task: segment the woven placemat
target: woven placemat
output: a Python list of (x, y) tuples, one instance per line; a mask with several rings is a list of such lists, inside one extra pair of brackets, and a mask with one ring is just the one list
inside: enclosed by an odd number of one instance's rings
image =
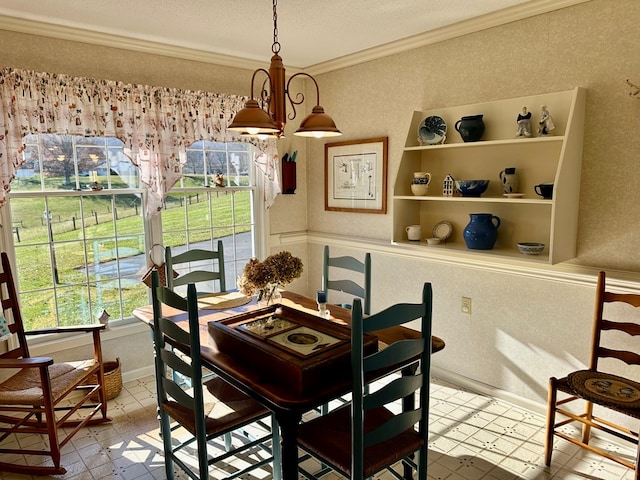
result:
[(252, 297), (248, 297), (239, 292), (226, 292), (224, 293), (217, 293), (199, 296), (198, 299), (198, 307), (201, 309), (225, 309), (237, 307), (249, 303)]
[(581, 370), (569, 374), (567, 378), (570, 386), (576, 393), (587, 399), (592, 399), (598, 403), (605, 405), (610, 405), (625, 408), (640, 408), (640, 384), (631, 380), (611, 374), (586, 370)]

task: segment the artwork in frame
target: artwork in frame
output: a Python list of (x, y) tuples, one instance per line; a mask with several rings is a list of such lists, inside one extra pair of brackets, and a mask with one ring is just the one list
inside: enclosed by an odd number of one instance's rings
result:
[(338, 142), (325, 144), (325, 210), (365, 213), (376, 213), (385, 214), (387, 206), (387, 156), (388, 136), (370, 139)]

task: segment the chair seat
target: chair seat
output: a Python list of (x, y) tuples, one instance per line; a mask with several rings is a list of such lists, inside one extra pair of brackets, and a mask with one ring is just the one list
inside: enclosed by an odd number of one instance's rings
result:
[[(205, 423), (207, 434), (216, 433), (234, 428), (241, 421), (245, 421), (250, 418), (258, 419), (268, 415), (269, 411), (258, 402), (218, 377), (214, 377), (205, 383), (206, 389), (202, 391), (204, 395)], [(176, 420), (194, 436), (196, 432), (193, 411), (189, 408), (174, 401), (168, 401), (162, 405), (169, 415)]]
[(597, 403), (640, 419), (640, 383), (616, 375), (603, 372), (588, 370), (580, 370), (571, 373), (565, 378), (558, 380), (558, 388), (566, 393), (577, 394), (583, 399)]
[[(40, 376), (40, 370), (36, 368), (28, 368), (20, 371), (0, 384), (0, 404), (9, 405), (19, 405), (30, 404), (36, 406), (44, 405), (44, 399)], [(97, 364), (94, 359), (84, 361), (60, 363), (56, 363), (48, 367), (51, 384), (51, 390), (54, 403), (74, 388), (84, 378), (97, 369)]]
[[(301, 424), (298, 433), (298, 441), (300, 445), (315, 455), (326, 460), (344, 472), (351, 474), (351, 404), (336, 409), (325, 415)], [(364, 450), (365, 477), (370, 477), (387, 466), (403, 458), (420, 449), (424, 441), (416, 430), (408, 429), (403, 434)], [(395, 415), (386, 408), (379, 408), (367, 412), (364, 431), (369, 432)]]

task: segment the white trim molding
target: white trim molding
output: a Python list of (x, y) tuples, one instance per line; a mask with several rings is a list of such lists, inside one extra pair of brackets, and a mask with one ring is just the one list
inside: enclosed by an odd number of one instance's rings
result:
[[(298, 69), (288, 66), (289, 73), (296, 73), (303, 70), (314, 75), (326, 73), (369, 61), (400, 53), (453, 38), (587, 2), (592, 0), (534, 0), (427, 32), (341, 57), (336, 59)], [(57, 25), (39, 21), (22, 19), (0, 14), (0, 29), (22, 33), (116, 48), (139, 52), (251, 70), (264, 67), (264, 61), (252, 60), (185, 47), (168, 45), (163, 43), (94, 31), (75, 27)]]
[[(498, 273), (504, 273), (533, 278), (556, 281), (569, 284), (595, 286), (597, 275), (601, 268), (577, 265), (570, 262), (565, 262), (553, 265), (532, 262), (525, 260), (498, 258), (473, 252), (453, 251), (438, 249), (429, 249), (423, 246), (398, 245), (387, 241), (310, 231), (306, 233), (306, 241), (311, 244), (327, 244), (365, 250), (372, 253), (377, 252), (385, 254), (424, 260), (437, 263)], [(637, 293), (640, 288), (640, 272), (622, 271), (607, 269), (607, 284), (613, 291)], [(295, 232), (291, 234), (279, 234), (278, 241), (282, 244), (301, 242), (301, 232)], [(290, 241), (289, 235), (296, 241)]]

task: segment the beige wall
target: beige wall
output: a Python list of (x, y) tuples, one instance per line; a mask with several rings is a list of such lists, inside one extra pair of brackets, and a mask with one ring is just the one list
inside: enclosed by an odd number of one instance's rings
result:
[[(297, 290), (313, 292), (320, 284), (321, 244), (330, 243), (334, 252), (361, 255), (365, 249), (373, 252), (373, 311), (397, 301), (415, 301), (425, 280), (434, 284), (434, 332), (446, 340), (448, 346), (434, 357), (434, 365), (443, 371), (543, 404), (548, 377), (585, 364), (591, 325), (594, 270), (606, 269), (638, 286), (640, 275), (640, 232), (638, 228), (640, 196), (640, 99), (630, 98), (626, 78), (640, 84), (640, 28), (640, 3), (635, 0), (593, 0), (583, 4), (330, 73), (317, 76), (325, 109), (336, 120), (345, 140), (389, 136), (389, 186), (393, 185), (412, 113), (416, 110), (567, 90), (579, 85), (588, 89), (577, 258), (568, 264), (541, 267), (534, 271), (503, 271), (500, 265), (457, 264), (418, 257), (390, 245), (392, 216), (323, 211), (323, 143), (315, 141), (301, 142), (290, 135), (280, 144), (280, 151), (299, 149), (297, 194), (279, 197), (271, 211), (270, 231), (275, 251), (284, 245), (305, 260), (305, 279), (293, 287)], [(0, 61), (2, 65), (143, 83), (248, 95), (251, 72), (112, 49), (0, 32)], [(311, 242), (286, 244), (288, 233), (310, 231)], [(473, 313), (470, 317), (460, 313), (460, 296), (472, 297)], [(123, 360), (124, 368), (137, 369), (146, 361)], [(361, 244), (340, 240), (344, 235), (355, 238)]]
[[(344, 140), (382, 136), (389, 136), (389, 186), (393, 185), (413, 111), (585, 87), (587, 91), (584, 149), (581, 186), (577, 258), (568, 264), (544, 267), (534, 272), (501, 271), (500, 265), (463, 265), (413, 257), (397, 249), (380, 248), (374, 243), (362, 246), (373, 253), (373, 312), (397, 301), (416, 301), (423, 281), (434, 283), (434, 332), (448, 343), (444, 351), (434, 356), (434, 364), (441, 372), (497, 389), (541, 405), (545, 401), (548, 378), (586, 365), (590, 338), (595, 270), (606, 269), (615, 277), (628, 278), (637, 290), (640, 278), (640, 212), (640, 100), (630, 97), (626, 79), (640, 83), (640, 28), (640, 1), (593, 1), (404, 53), (320, 76), (324, 105), (345, 133)], [(391, 237), (391, 215), (363, 215), (323, 211), (323, 183), (311, 180), (322, 178), (323, 145), (309, 143), (309, 231), (366, 237), (387, 243)], [(310, 279), (319, 279), (322, 237), (309, 247)], [(471, 317), (460, 312), (461, 296), (472, 297), (473, 311)], [(336, 253), (362, 255), (354, 246), (342, 247), (338, 240), (332, 248)], [(571, 272), (571, 280), (555, 276), (561, 272)]]
[[(393, 186), (412, 111), (566, 90), (579, 86), (587, 87), (587, 100), (577, 254), (576, 264), (640, 272), (640, 230), (638, 226), (640, 197), (640, 99), (630, 98), (626, 78), (640, 84), (640, 27), (640, 2), (632, 0), (594, 0), (576, 6), (436, 44), (402, 54), (324, 75), (320, 78), (325, 110), (331, 113), (345, 134), (345, 140), (385, 135), (389, 137), (389, 185)], [(323, 196), (321, 182), (309, 182), (309, 230), (364, 235), (386, 240), (391, 238), (391, 215), (381, 216), (326, 212), (321, 208)], [(309, 178), (322, 179), (322, 145), (310, 144)], [(537, 115), (540, 106), (529, 106)], [(458, 135), (450, 125), (449, 135)]]

